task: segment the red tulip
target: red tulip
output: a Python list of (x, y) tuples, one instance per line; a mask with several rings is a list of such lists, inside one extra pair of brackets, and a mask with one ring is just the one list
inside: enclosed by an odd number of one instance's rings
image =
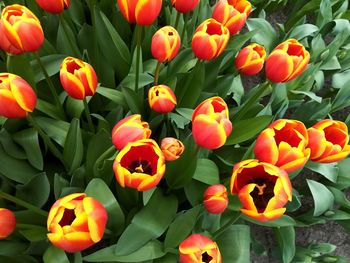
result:
[(5, 208), (0, 208), (0, 240), (4, 239), (11, 235), (14, 230), (16, 227), (16, 218), (13, 212)]
[(70, 0), (36, 0), (37, 4), (44, 10), (47, 12), (57, 14), (62, 12), (70, 6)]
[(175, 94), (174, 93), (168, 86), (164, 85), (159, 85), (157, 86), (153, 86), (153, 87), (149, 89), (148, 95), (148, 99), (149, 103), (151, 109), (159, 113), (168, 113), (172, 111), (175, 107), (177, 103)]
[(161, 149), (164, 155), (166, 161), (172, 161), (176, 160), (181, 156), (185, 149), (185, 147), (183, 143), (179, 140), (175, 138), (169, 137), (165, 137), (161, 142)]
[(262, 69), (264, 65), (266, 57), (266, 53), (264, 47), (258, 44), (254, 43), (247, 46), (240, 51), (237, 56), (235, 60), (235, 65), (238, 70), (242, 73), (246, 75), (255, 75), (259, 73)]
[(228, 200), (227, 191), (225, 186), (221, 184), (220, 184), (210, 186), (205, 190), (204, 195), (204, 206), (206, 210), (210, 213), (217, 214), (223, 213), (227, 207), (229, 202)]
[(170, 26), (166, 26), (161, 28), (152, 36), (151, 50), (153, 57), (159, 61), (160, 62), (170, 61), (178, 54), (181, 44), (180, 36), (179, 35), (175, 28), (174, 28)]
[(197, 6), (199, 2), (199, 0), (171, 0), (171, 2), (172, 4), (179, 13), (187, 13), (194, 10)]

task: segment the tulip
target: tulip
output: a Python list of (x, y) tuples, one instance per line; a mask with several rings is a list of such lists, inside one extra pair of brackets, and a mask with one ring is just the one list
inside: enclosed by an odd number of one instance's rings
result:
[(348, 128), (344, 122), (327, 119), (319, 122), (310, 128), (308, 129), (309, 141), (307, 147), (311, 149), (310, 159), (315, 162), (326, 163), (336, 162), (342, 160), (348, 156), (350, 152), (350, 145), (348, 145), (349, 139), (348, 132)]
[(202, 60), (211, 60), (219, 56), (223, 52), (226, 47), (230, 37), (230, 34), (228, 29), (220, 23), (211, 18), (206, 20), (201, 24), (199, 26), (196, 30), (193, 36), (192, 41), (192, 49), (196, 57)]
[(141, 115), (135, 114), (125, 118), (121, 120), (113, 127), (112, 132), (112, 141), (116, 148), (120, 150), (126, 146), (130, 142), (134, 142), (143, 139), (148, 139), (150, 136), (152, 131), (149, 128), (149, 123), (141, 121)]
[(79, 59), (71, 57), (66, 57), (63, 61), (60, 68), (60, 80), (63, 87), (68, 94), (70, 96), (76, 99), (81, 100), (85, 99), (86, 96), (93, 96), (97, 88), (98, 83), (97, 78), (95, 71), (91, 65)]
[(177, 12), (182, 13), (187, 13), (193, 11), (197, 6), (199, 2), (199, 0), (171, 0), (171, 2), (174, 7), (177, 11)]
[(52, 244), (67, 252), (73, 253), (78, 252), (90, 247), (101, 240), (103, 236), (108, 216), (106, 210), (99, 201), (91, 197), (87, 197), (85, 193), (74, 193), (57, 200), (50, 209), (47, 221), (47, 228), (49, 232), (47, 235)]
[(283, 170), (269, 163), (260, 162), (257, 160), (246, 160), (239, 163), (234, 166), (230, 184), (230, 188), (232, 195), (237, 195), (242, 205), (241, 212), (247, 216), (262, 222), (276, 219), (282, 216), (286, 210), (285, 205), (287, 202), (292, 200), (292, 186), (287, 173)]
[(162, 0), (117, 0), (117, 4), (119, 7), (121, 12), (125, 18), (129, 23), (135, 23), (142, 26), (146, 26), (151, 25), (158, 16), (161, 10), (162, 4)]
[(219, 0), (215, 7), (213, 11), (212, 17), (225, 26), (229, 29), (231, 36), (237, 33), (241, 30), (245, 23), (252, 9), (250, 2), (243, 0)]
[(178, 159), (183, 153), (185, 149), (185, 147), (183, 143), (179, 140), (171, 137), (165, 137), (161, 142), (161, 149), (164, 155), (166, 161), (173, 161)]
[(235, 65), (238, 70), (242, 73), (246, 75), (255, 75), (259, 73), (262, 69), (263, 68), (266, 57), (266, 53), (264, 47), (258, 44), (254, 43), (247, 46), (240, 51), (237, 56), (235, 60)]
[(136, 189), (139, 191), (146, 191), (156, 186), (165, 174), (165, 159), (161, 150), (155, 141), (150, 139), (144, 139), (134, 142), (128, 143), (117, 155), (113, 165), (113, 169), (118, 182), (123, 188), (125, 186)]
[(170, 26), (165, 26), (158, 30), (152, 37), (151, 50), (153, 57), (159, 61), (160, 62), (170, 61), (178, 54), (181, 44), (180, 36), (179, 35), (175, 28), (174, 28)]
[(216, 243), (207, 237), (200, 234), (191, 234), (188, 238), (181, 242), (179, 246), (180, 258), (180, 263), (221, 263), (222, 261), (221, 254), (218, 247)]
[(220, 184), (210, 186), (205, 190), (204, 195), (204, 206), (205, 208), (209, 213), (218, 214), (222, 213), (227, 208), (228, 204), (228, 200), (227, 191), (225, 186), (221, 184)]
[(36, 0), (37, 4), (44, 10), (47, 12), (51, 13), (56, 14), (63, 12), (65, 9), (69, 8), (70, 4), (70, 0)]
[(153, 87), (149, 89), (148, 96), (149, 104), (151, 109), (159, 113), (168, 113), (172, 111), (175, 107), (177, 103), (175, 94), (174, 93), (168, 86), (164, 85), (160, 85), (156, 86), (153, 86)]
[(31, 86), (23, 79), (16, 75), (8, 73), (0, 73), (0, 115), (9, 118), (23, 118), (27, 116), (28, 112), (33, 112), (37, 101), (37, 97)]
[(270, 163), (279, 167), (287, 172), (291, 172), (302, 168), (308, 160), (310, 156), (310, 149), (306, 148), (308, 141), (308, 134), (306, 128), (302, 122), (295, 120), (280, 119), (274, 122), (258, 136), (254, 149), (255, 157), (261, 161)]
[(265, 68), (267, 78), (273, 82), (286, 82), (291, 80), (295, 78), (301, 74), (305, 70), (310, 59), (310, 55), (303, 45), (294, 39), (288, 39), (288, 40), (278, 45), (271, 53), (268, 57), (266, 63)]
[(227, 138), (230, 134), (232, 130), (232, 124), (229, 119), (229, 114), (227, 105), (223, 99), (219, 97), (213, 97), (204, 101), (197, 106), (192, 115), (192, 131), (194, 139), (196, 144), (207, 149), (216, 149), (220, 147), (225, 144)]
[(11, 235), (14, 230), (16, 226), (16, 218), (13, 212), (5, 208), (0, 208), (0, 240), (4, 239)]
[(21, 54), (25, 52), (33, 52), (38, 50), (41, 46), (44, 40), (44, 36), (42, 28), (39, 20), (27, 7), (17, 4), (13, 4), (5, 7), (2, 11), (0, 22), (0, 49), (1, 49), (8, 53), (15, 55)]

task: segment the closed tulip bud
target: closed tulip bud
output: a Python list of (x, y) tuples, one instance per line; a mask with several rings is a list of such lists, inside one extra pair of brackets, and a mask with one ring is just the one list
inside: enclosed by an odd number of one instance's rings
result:
[(263, 68), (266, 57), (266, 53), (264, 47), (258, 44), (254, 43), (247, 46), (240, 51), (237, 56), (235, 60), (235, 65), (238, 70), (242, 73), (246, 75), (255, 75), (259, 73), (262, 69)]
[(170, 26), (165, 26), (158, 30), (152, 37), (151, 50), (153, 57), (159, 61), (160, 62), (171, 61), (178, 53), (180, 48), (181, 42), (180, 37), (176, 29)]
[(117, 155), (113, 165), (113, 169), (118, 183), (123, 187), (128, 187), (136, 189), (139, 191), (146, 191), (156, 186), (160, 181), (164, 175), (165, 171), (165, 159), (161, 150), (155, 141), (150, 139), (144, 139), (134, 142), (128, 143)]
[(245, 23), (252, 9), (250, 2), (243, 0), (219, 0), (215, 7), (213, 11), (212, 17), (221, 23), (229, 29), (231, 36), (237, 33), (241, 30)]
[(197, 6), (199, 2), (199, 0), (171, 0), (171, 2), (175, 9), (180, 13), (187, 13), (194, 10)]
[(167, 137), (161, 140), (161, 149), (164, 155), (166, 161), (172, 161), (176, 160), (181, 156), (185, 149), (185, 147), (183, 143), (179, 140), (171, 137)]
[(60, 68), (60, 78), (61, 84), (65, 90), (68, 94), (70, 96), (75, 99), (82, 100), (87, 96), (93, 96), (97, 88), (98, 83), (97, 78), (95, 71), (91, 65), (79, 59), (71, 57), (66, 57), (63, 61)]
[(223, 52), (226, 47), (230, 37), (229, 30), (224, 26), (218, 22), (214, 19), (211, 18), (206, 20), (201, 24), (199, 26), (196, 30), (193, 36), (192, 41), (192, 49), (196, 57), (202, 60), (211, 60), (219, 56)]
[(149, 104), (151, 109), (159, 113), (168, 113), (172, 111), (175, 107), (177, 103), (175, 94), (174, 93), (168, 86), (164, 85), (160, 85), (156, 86), (153, 86), (153, 87), (149, 89), (148, 96)]
[(8, 73), (0, 73), (0, 115), (9, 118), (23, 118), (27, 116), (28, 112), (32, 112), (36, 105), (37, 97), (31, 86), (23, 79), (16, 75)]
[(266, 75), (269, 80), (273, 82), (286, 82), (291, 80), (295, 78), (301, 74), (306, 68), (310, 59), (310, 55), (303, 45), (294, 39), (288, 39), (288, 40), (278, 45), (271, 53), (268, 57), (266, 63), (265, 67)]
[(47, 220), (48, 238), (53, 245), (67, 252), (74, 253), (87, 249), (102, 239), (107, 221), (108, 216), (106, 210), (99, 201), (91, 197), (87, 197), (85, 193), (74, 193), (57, 200), (51, 208)]
[(302, 122), (295, 120), (280, 119), (270, 124), (268, 128), (261, 132), (256, 141), (254, 148), (255, 157), (261, 161), (270, 163), (283, 169), (288, 172), (292, 172), (303, 167), (310, 157), (310, 149), (306, 148), (308, 141), (308, 134), (305, 126)]
[(286, 210), (285, 205), (287, 202), (292, 200), (292, 186), (288, 174), (283, 170), (269, 163), (260, 162), (257, 160), (246, 160), (239, 163), (234, 166), (230, 184), (230, 190), (233, 195), (237, 195), (242, 205), (241, 212), (247, 216), (262, 222), (276, 219), (282, 216)]
[(310, 128), (308, 129), (309, 141), (307, 146), (311, 151), (310, 159), (315, 162), (323, 163), (327, 163), (336, 162), (342, 160), (348, 156), (350, 152), (350, 145), (348, 145), (349, 140), (348, 129), (344, 122), (327, 119), (319, 122)]
[(147, 26), (152, 24), (158, 16), (161, 10), (162, 4), (162, 0), (117, 0), (117, 4), (119, 7), (121, 12), (126, 20), (130, 23), (135, 23), (142, 26)]
[(119, 121), (114, 127), (112, 131), (112, 141), (116, 148), (119, 150), (123, 149), (129, 142), (134, 142), (143, 139), (147, 139), (151, 136), (151, 131), (147, 122), (141, 122), (141, 115), (136, 114), (127, 117)]
[(180, 243), (179, 247), (180, 259), (180, 263), (222, 263), (221, 253), (216, 243), (209, 238), (200, 234), (192, 234), (186, 239)]
[(229, 136), (232, 130), (232, 124), (229, 118), (229, 114), (227, 105), (224, 100), (220, 97), (213, 97), (204, 101), (196, 107), (192, 115), (192, 133), (196, 144), (207, 149), (216, 149), (224, 145), (228, 136)]
[(0, 208), (0, 240), (4, 239), (11, 235), (14, 230), (16, 226), (16, 218), (13, 212), (9, 210), (4, 208)]
[(51, 13), (56, 14), (63, 12), (65, 9), (69, 8), (70, 4), (70, 0), (36, 0), (37, 4), (44, 10), (47, 12)]
[(217, 214), (223, 213), (227, 207), (228, 205), (228, 200), (227, 191), (225, 186), (221, 184), (220, 184), (210, 186), (205, 190), (204, 195), (204, 206), (206, 210), (210, 213)]
[(38, 50), (41, 46), (44, 40), (44, 36), (42, 28), (39, 20), (27, 7), (17, 4), (7, 6), (2, 10), (0, 22), (0, 49), (1, 49), (8, 53), (16, 55), (21, 54), (25, 52), (33, 52)]

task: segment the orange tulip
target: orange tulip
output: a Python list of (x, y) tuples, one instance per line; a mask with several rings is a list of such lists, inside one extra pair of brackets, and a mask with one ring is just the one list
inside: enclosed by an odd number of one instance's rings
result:
[(38, 50), (41, 46), (44, 40), (44, 36), (42, 28), (39, 20), (27, 7), (17, 4), (13, 4), (5, 7), (2, 11), (0, 22), (0, 49), (1, 49), (8, 53), (16, 55), (21, 54), (25, 52), (33, 52)]
[(199, 0), (171, 0), (171, 2), (174, 7), (177, 11), (177, 12), (182, 13), (187, 13), (194, 10), (197, 6), (199, 2)]
[(159, 61), (160, 62), (170, 61), (178, 54), (181, 44), (180, 36), (179, 35), (175, 28), (174, 28), (170, 26), (166, 26), (161, 28), (152, 36), (151, 50), (153, 57)]
[(175, 94), (174, 93), (168, 86), (164, 85), (159, 85), (157, 86), (153, 86), (153, 87), (149, 89), (148, 96), (149, 104), (152, 110), (153, 110), (159, 113), (167, 113), (172, 111), (175, 107), (177, 103)]
[(310, 128), (308, 129), (309, 141), (307, 146), (311, 151), (310, 159), (315, 162), (326, 163), (336, 162), (342, 160), (348, 156), (350, 152), (350, 145), (348, 145), (349, 139), (348, 132), (348, 128), (344, 122), (327, 119), (319, 122)]
[(213, 11), (212, 17), (221, 23), (229, 29), (231, 35), (238, 33), (244, 25), (252, 9), (250, 2), (243, 0), (219, 0), (215, 7)]
[(238, 70), (242, 73), (246, 75), (255, 75), (259, 73), (262, 69), (263, 68), (266, 57), (266, 53), (264, 47), (258, 44), (254, 43), (247, 46), (240, 51), (237, 56), (235, 60), (235, 65)]
[(113, 169), (117, 180), (122, 187), (128, 187), (137, 189), (139, 191), (146, 191), (156, 186), (165, 174), (165, 160), (162, 151), (154, 140), (148, 139), (144, 139), (134, 142), (128, 143), (117, 155), (113, 165)]
[(91, 65), (79, 59), (71, 57), (66, 57), (63, 61), (60, 68), (60, 80), (63, 87), (70, 97), (80, 100), (83, 100), (87, 96), (93, 96), (97, 88), (98, 83), (97, 78), (95, 71)]
[(291, 172), (302, 168), (308, 160), (310, 156), (310, 149), (306, 148), (308, 141), (308, 134), (306, 128), (302, 122), (295, 120), (280, 119), (274, 122), (258, 136), (254, 149), (255, 157), (261, 161), (270, 163), (279, 167), (288, 172)]
[(171, 137), (165, 137), (161, 142), (161, 149), (164, 155), (166, 161), (172, 161), (176, 160), (181, 156), (185, 149), (185, 147), (183, 143), (179, 140)]
[(295, 78), (301, 74), (306, 68), (310, 59), (310, 55), (303, 45), (294, 39), (288, 39), (288, 40), (278, 45), (271, 53), (268, 57), (266, 62), (265, 69), (267, 78), (273, 82), (286, 82), (291, 80)]
[(146, 26), (151, 25), (158, 16), (161, 10), (162, 4), (162, 0), (116, 0), (121, 12), (125, 18), (129, 23), (135, 23), (142, 26)]
[(225, 186), (221, 184), (220, 184), (210, 186), (205, 190), (204, 195), (204, 206), (206, 210), (210, 213), (217, 214), (223, 213), (227, 207), (228, 205), (228, 200), (227, 191)]
[(230, 134), (232, 130), (232, 124), (229, 119), (229, 114), (227, 105), (224, 100), (220, 97), (213, 97), (204, 101), (197, 106), (192, 115), (192, 130), (193, 136), (195, 141), (198, 145), (207, 149), (216, 149), (220, 147), (225, 144), (227, 138)]
[(16, 218), (13, 212), (5, 208), (0, 208), (0, 240), (4, 239), (11, 235), (14, 230), (16, 226)]
[(269, 163), (260, 162), (257, 160), (246, 160), (239, 163), (234, 166), (230, 184), (230, 187), (232, 195), (238, 195), (238, 197), (243, 206), (240, 211), (247, 216), (262, 222), (276, 219), (282, 216), (286, 210), (284, 207), (287, 202), (292, 200), (292, 186), (287, 173), (283, 170)]
[(52, 244), (67, 252), (73, 253), (84, 250), (90, 247), (101, 240), (103, 236), (108, 216), (106, 210), (99, 201), (91, 197), (87, 197), (85, 193), (74, 193), (57, 200), (51, 208), (47, 220), (47, 228), (49, 232), (47, 235)]
[(112, 141), (116, 148), (120, 150), (126, 146), (130, 142), (134, 142), (143, 139), (147, 139), (151, 136), (151, 131), (147, 122), (141, 122), (141, 115), (137, 114), (134, 114), (123, 119), (118, 122), (114, 127), (112, 131)]
[(193, 234), (179, 244), (180, 259), (180, 263), (221, 263), (222, 261), (221, 254), (218, 247), (216, 243), (207, 237), (200, 234)]
[(62, 12), (70, 6), (70, 0), (36, 0), (37, 4), (44, 10), (47, 12), (57, 14)]
[(202, 60), (211, 60), (219, 56), (223, 52), (226, 47), (230, 37), (229, 30), (224, 26), (218, 22), (214, 19), (211, 18), (206, 20), (201, 24), (199, 26), (196, 30), (193, 36), (192, 41), (192, 49), (196, 57)]
[(23, 79), (16, 75), (8, 73), (0, 73), (0, 115), (9, 118), (23, 118), (27, 116), (28, 112), (32, 112), (34, 109), (37, 101), (37, 97), (31, 86)]

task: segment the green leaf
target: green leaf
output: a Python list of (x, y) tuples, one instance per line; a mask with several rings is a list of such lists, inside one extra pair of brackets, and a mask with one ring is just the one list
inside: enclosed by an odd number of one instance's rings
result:
[(297, 109), (293, 115), (293, 118), (301, 121), (306, 122), (313, 120), (322, 119), (326, 117), (330, 111), (331, 110), (331, 106), (330, 99), (323, 99), (321, 103), (319, 103), (315, 101), (310, 101), (303, 104), (299, 107)]
[[(50, 55), (44, 56), (40, 58), (45, 68), (45, 69), (50, 77), (58, 73), (60, 69), (60, 66), (66, 55), (57, 54), (54, 54)], [(45, 77), (42, 70), (40, 66), (36, 60), (32, 60), (30, 63), (31, 67), (33, 70), (35, 78), (35, 82), (37, 83), (45, 79)]]
[(59, 120), (61, 119), (61, 117), (57, 107), (50, 103), (40, 99), (37, 100), (36, 110), (40, 111), (41, 112), (54, 119)]
[(200, 211), (200, 206), (196, 206), (189, 210), (178, 215), (175, 219), (170, 226), (165, 238), (164, 245), (167, 248), (174, 248), (178, 246), (191, 232), (193, 229)]
[(17, 55), (12, 55), (8, 54), (7, 59), (7, 72), (15, 74), (21, 77), (25, 80), (34, 88), (35, 88), (34, 74), (29, 61), (28, 56), (27, 54)]
[(197, 161), (197, 165), (193, 178), (199, 181), (209, 185), (219, 184), (220, 182), (219, 174), (219, 170), (215, 163), (212, 161), (208, 159), (198, 159)]
[(46, 250), (43, 256), (43, 259), (44, 263), (70, 263), (70, 262), (65, 252), (62, 250), (52, 245)]
[(153, 239), (157, 238), (163, 234), (170, 224), (175, 216), (178, 206), (178, 202), (175, 196), (164, 196), (159, 189), (157, 189), (146, 206), (141, 209), (134, 217), (131, 222), (121, 236), (116, 246), (115, 251), (116, 255), (128, 255), (137, 250)]
[(70, 124), (66, 122), (58, 120), (54, 120), (49, 118), (43, 117), (36, 117), (35, 119), (39, 126), (43, 129), (46, 134), (60, 145), (63, 146), (65, 142), (68, 131), (70, 127)]
[(268, 54), (271, 50), (272, 50), (277, 40), (277, 34), (276, 32), (271, 25), (271, 24), (264, 19), (260, 18), (249, 18), (246, 23), (247, 23), (247, 26), (250, 31), (255, 30), (256, 30), (256, 32), (252, 38), (253, 42), (255, 42), (264, 46)]
[(21, 159), (23, 160), (27, 158), (26, 154), (23, 149), (14, 142), (9, 132), (4, 128), (0, 130), (0, 144), (8, 155), (16, 159)]
[(334, 112), (350, 105), (350, 81), (349, 81), (344, 84), (344, 85), (338, 92), (332, 104), (332, 112)]
[(102, 87), (98, 87), (97, 91), (95, 92), (109, 99), (113, 102), (124, 107), (128, 106), (127, 105), (125, 101), (125, 99), (124, 94), (120, 91), (113, 89)]
[(312, 24), (305, 24), (297, 26), (290, 32), (289, 37), (289, 38), (293, 38), (299, 40), (299, 41), (309, 36), (314, 36), (315, 34), (319, 29), (318, 27)]
[(132, 113), (137, 114), (135, 113), (140, 113), (142, 116), (143, 110), (143, 98), (139, 96), (136, 92), (128, 88), (122, 88), (122, 91), (127, 104), (129, 107)]
[(72, 121), (64, 144), (63, 155), (64, 160), (70, 169), (69, 168), (69, 173), (71, 173), (79, 167), (83, 158), (84, 150), (81, 132), (79, 119), (74, 118)]
[(246, 225), (233, 225), (220, 235), (218, 236), (216, 241), (222, 255), (222, 261), (226, 263), (250, 263), (250, 227)]
[(277, 237), (278, 244), (282, 252), (282, 258), (284, 263), (288, 263), (292, 261), (294, 257), (296, 248), (295, 247), (295, 231), (293, 226), (285, 226), (287, 227), (283, 227), (275, 228), (276, 237)]
[(243, 215), (242, 217), (247, 221), (254, 223), (258, 225), (269, 227), (278, 227), (293, 226), (297, 224), (293, 218), (286, 215), (284, 215), (278, 219), (265, 222), (261, 222), (248, 217)]
[(47, 239), (47, 229), (43, 227), (39, 227), (35, 225), (34, 225), (29, 229), (22, 230), (18, 231), (29, 241), (34, 242), (45, 240)]
[(306, 165), (305, 167), (313, 171), (322, 175), (332, 182), (334, 182), (334, 184), (337, 180), (339, 168), (338, 169), (337, 163), (333, 163), (325, 164), (313, 162), (309, 161)]
[(323, 213), (332, 208), (334, 201), (334, 197), (331, 191), (328, 190), (327, 187), (320, 183), (313, 180), (307, 179), (307, 182), (314, 200), (315, 209), (314, 210), (314, 216), (319, 216), (323, 214)]
[(314, 92), (308, 91), (307, 91), (292, 90), (289, 92), (296, 94), (301, 94), (307, 96), (313, 100), (319, 103), (323, 102), (322, 101), (322, 97), (317, 96)]
[(108, 213), (108, 217), (107, 228), (109, 229), (116, 235), (120, 234), (124, 228), (124, 220), (125, 222), (124, 214), (113, 194), (103, 180), (98, 178), (94, 178), (96, 179), (91, 180), (86, 188), (85, 192), (88, 196), (96, 198), (106, 209)]

